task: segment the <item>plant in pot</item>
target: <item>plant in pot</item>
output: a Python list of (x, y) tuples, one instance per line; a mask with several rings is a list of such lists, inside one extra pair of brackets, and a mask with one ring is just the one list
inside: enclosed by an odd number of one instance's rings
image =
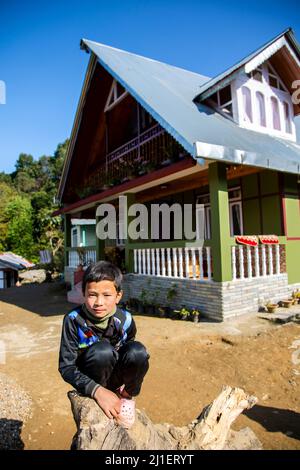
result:
[(278, 304), (272, 303), (271, 300), (268, 300), (265, 306), (266, 307), (268, 312), (270, 313), (274, 313), (276, 310), (278, 306)]
[(192, 320), (194, 323), (198, 323), (199, 321), (200, 316), (201, 314), (200, 310), (195, 307), (192, 307), (194, 308), (190, 311), (190, 315), (192, 319)]
[(282, 306), (286, 308), (290, 308), (291, 307), (293, 303), (293, 299), (286, 299), (281, 302)]
[(190, 314), (190, 311), (184, 307), (183, 306), (180, 310), (176, 310), (173, 312), (175, 312), (180, 316), (178, 317), (182, 320), (187, 320)]

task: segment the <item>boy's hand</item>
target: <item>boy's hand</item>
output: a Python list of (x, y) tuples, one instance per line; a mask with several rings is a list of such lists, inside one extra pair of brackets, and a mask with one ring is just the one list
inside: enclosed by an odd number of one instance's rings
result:
[(100, 407), (108, 418), (117, 418), (120, 411), (121, 402), (115, 393), (101, 386), (95, 392), (94, 398)]

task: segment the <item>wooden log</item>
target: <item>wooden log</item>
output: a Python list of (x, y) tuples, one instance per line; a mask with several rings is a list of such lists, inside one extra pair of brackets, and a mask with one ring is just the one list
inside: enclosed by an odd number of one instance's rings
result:
[(215, 400), (202, 411), (198, 418), (186, 426), (178, 427), (168, 424), (154, 424), (145, 413), (137, 409), (135, 422), (132, 428), (128, 430), (116, 424), (114, 420), (107, 418), (101, 409), (93, 399), (82, 396), (75, 391), (71, 391), (67, 394), (70, 400), (73, 414), (77, 427), (77, 432), (74, 437), (71, 448), (79, 450), (188, 450), (252, 449), (262, 449), (261, 444), (249, 427), (237, 432), (231, 430), (230, 426), (243, 410), (251, 408), (257, 401), (256, 397), (247, 395), (242, 389), (226, 386)]

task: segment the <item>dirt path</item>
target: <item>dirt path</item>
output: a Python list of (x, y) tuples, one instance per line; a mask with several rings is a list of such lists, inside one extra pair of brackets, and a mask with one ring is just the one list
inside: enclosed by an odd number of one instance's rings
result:
[[(141, 395), (137, 399), (137, 406), (144, 409), (154, 422), (167, 422), (182, 426), (195, 418), (206, 404), (212, 401), (220, 391), (223, 384), (242, 387), (249, 393), (256, 395), (260, 401), (253, 409), (239, 417), (234, 426), (235, 430), (248, 426), (255, 432), (263, 444), (264, 449), (300, 449), (300, 325), (291, 323), (283, 326), (275, 326), (264, 320), (257, 319), (255, 315), (221, 324), (202, 322), (197, 325), (187, 322), (149, 317), (135, 316), (139, 334), (138, 339), (146, 344), (151, 356), (150, 370), (146, 377)], [(1, 291), (0, 312), (0, 346), (4, 341), (6, 348), (6, 363), (0, 365), (0, 371), (16, 381), (32, 399), (32, 416), (23, 424), (21, 437), (26, 449), (69, 449), (75, 427), (66, 393), (71, 387), (63, 382), (57, 371), (60, 331), (63, 314), (71, 309), (65, 300), (65, 293), (56, 284), (45, 284), (38, 286), (26, 286)]]

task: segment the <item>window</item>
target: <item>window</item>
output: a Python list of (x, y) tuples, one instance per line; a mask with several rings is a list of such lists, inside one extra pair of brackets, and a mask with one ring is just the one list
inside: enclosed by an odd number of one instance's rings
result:
[(279, 108), (278, 100), (274, 97), (271, 97), (272, 115), (273, 124), (273, 128), (280, 131), (281, 129), (280, 119)]
[[(241, 191), (240, 187), (236, 187), (228, 189), (229, 208), (230, 230), (231, 236), (242, 235), (243, 233), (243, 219), (242, 210)], [(203, 238), (203, 222), (204, 224), (204, 239), (211, 239), (211, 218), (210, 195), (206, 194), (197, 197), (196, 204), (203, 204), (204, 208), (198, 208), (196, 214), (196, 220), (197, 224), (196, 228), (197, 232), (197, 238), (199, 239)], [(204, 220), (202, 219), (204, 214)]]
[(259, 124), (261, 126), (266, 127), (266, 119), (265, 102), (264, 95), (260, 92), (256, 92), (256, 96), (258, 112)]
[(268, 73), (269, 85), (274, 88), (278, 89), (282, 91), (287, 91), (285, 87), (283, 85), (281, 81), (275, 72), (269, 67), (268, 68)]
[(110, 109), (117, 103), (127, 95), (127, 93), (123, 86), (119, 84), (115, 79), (112, 84), (110, 92), (105, 106), (104, 111), (108, 111)]
[(242, 202), (240, 201), (238, 202), (230, 202), (229, 204), (230, 228), (231, 236), (243, 235), (242, 216)]
[(260, 68), (258, 68), (254, 70), (250, 73), (250, 77), (260, 82), (262, 82), (263, 81), (262, 76), (262, 69)]
[(287, 102), (283, 102), (284, 110), (285, 128), (285, 130), (286, 132), (291, 134), (292, 133), (291, 122), (290, 117), (289, 106)]
[(71, 247), (75, 247), (79, 246), (78, 239), (78, 229), (77, 227), (73, 227), (72, 229), (71, 227)]
[(211, 237), (211, 217), (210, 198), (209, 194), (205, 194), (197, 197), (196, 204), (202, 205), (202, 207), (196, 208), (196, 230), (198, 239), (203, 239), (203, 234), (205, 240), (210, 239)]
[(222, 89), (210, 96), (209, 101), (211, 102), (223, 112), (228, 115), (233, 116), (232, 101), (232, 97), (231, 88), (230, 84)]
[(248, 87), (243, 86), (242, 89), (243, 100), (244, 114), (244, 121), (252, 123), (253, 121), (252, 108), (251, 93)]

